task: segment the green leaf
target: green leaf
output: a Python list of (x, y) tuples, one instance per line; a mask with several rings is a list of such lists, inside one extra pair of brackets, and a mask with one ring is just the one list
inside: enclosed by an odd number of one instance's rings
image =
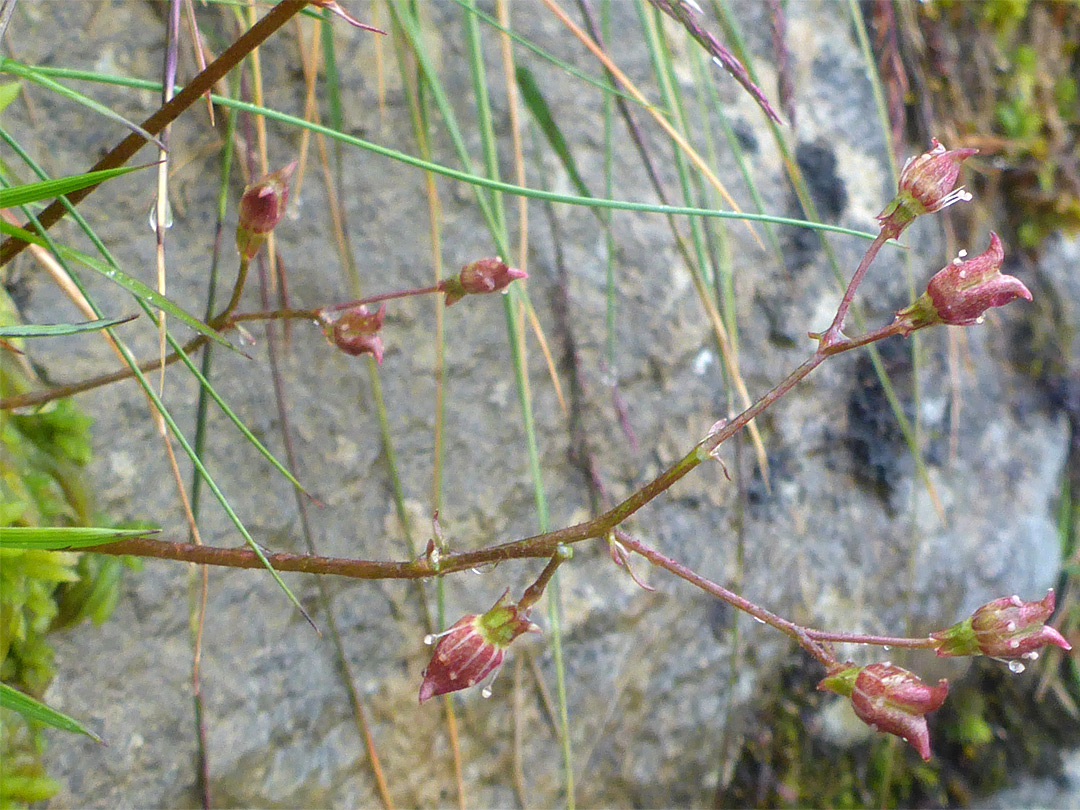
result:
[(567, 172), (571, 183), (582, 197), (592, 196), (582, 178), (563, 135), (556, 122), (531, 71), (525, 65), (518, 65), (515, 71), (516, 80), (524, 101), (553, 150), (559, 158)]
[(110, 179), (157, 164), (148, 164), (139, 166), (121, 167), (89, 172), (80, 175), (76, 175), (0, 189), (0, 208), (7, 208), (52, 198), (98, 184)]
[(135, 319), (138, 315), (133, 315), (122, 318), (104, 319), (70, 324), (24, 325), (0, 326), (0, 338), (25, 338), (67, 335), (103, 329), (129, 322)]
[(10, 82), (8, 83), (0, 84), (0, 113), (17, 98), (21, 85), (17, 82)]
[(50, 726), (77, 733), (85, 734), (99, 743), (103, 742), (99, 736), (85, 727), (77, 721), (4, 683), (0, 683), (0, 707), (8, 708), (18, 712), (28, 719)]
[[(236, 351), (235, 347), (220, 334), (164, 296), (137, 279), (85, 253), (63, 245), (57, 245), (57, 251), (64, 258), (79, 262), (100, 273), (148, 304), (163, 310), (189, 327), (219, 344)], [(5, 221), (0, 221), (0, 233), (4, 233), (42, 247), (47, 247), (45, 241), (39, 236)]]
[(158, 529), (127, 530), (87, 527), (0, 527), (0, 549), (49, 549), (54, 550), (78, 548), (100, 545), (130, 537), (139, 537), (158, 532)]

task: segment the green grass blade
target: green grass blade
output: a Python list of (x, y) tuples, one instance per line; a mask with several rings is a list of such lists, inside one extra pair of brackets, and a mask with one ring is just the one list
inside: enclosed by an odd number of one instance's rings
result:
[(72, 718), (44, 704), (4, 683), (0, 683), (0, 707), (11, 709), (21, 714), (29, 720), (71, 732), (83, 734), (98, 742), (103, 743), (100, 737)]
[(608, 82), (591, 77), (573, 65), (560, 59), (552, 53), (541, 48), (514, 31), (504, 27), (494, 18), (469, 4), (466, 0), (453, 0), (459, 5), (494, 29), (504, 33), (514, 41), (534, 53), (542, 59), (557, 67), (562, 71), (598, 88), (608, 97), (619, 96), (628, 102), (644, 108), (652, 107), (663, 111), (663, 108), (643, 104), (633, 96), (620, 90)]
[[(940, 501), (919, 448), (918, 439), (895, 394), (877, 346), (869, 345), (867, 351), (913, 459), (918, 476), (934, 502), (942, 522), (945, 517), (940, 506)], [(809, 191), (783, 130), (770, 120), (766, 119), (783, 159), (798, 200), (808, 220), (819, 221), (820, 217), (810, 196)], [(712, 0), (713, 8), (731, 43), (736, 56), (742, 61), (752, 79), (757, 83), (750, 55), (743, 40), (735, 18), (721, 0)], [(824, 236), (824, 232), (819, 230), (819, 238), (826, 257), (841, 288), (845, 286), (846, 280), (830, 243)], [(857, 304), (851, 308), (851, 318), (861, 330), (865, 330), (865, 323), (861, 315), (861, 309)]]
[[(388, 6), (394, 19), (407, 39), (425, 80), (425, 85), (430, 91), (459, 158), (466, 169), (471, 169), (471, 159), (448, 97), (438, 79), (437, 72), (428, 57), (428, 52), (416, 19), (403, 5), (401, 0), (389, 0)], [(490, 231), (494, 234), (500, 230), (488, 195), (483, 193), (481, 189), (495, 190), (495, 186), (489, 182), (473, 184), (478, 204)], [(426, 168), (440, 174), (445, 174), (434, 167), (438, 164), (418, 160), (412, 164), (418, 168)], [(504, 255), (510, 254), (500, 246), (498, 251)], [(326, 134), (332, 137), (338, 137), (329, 130)], [(480, 177), (469, 172), (470, 176)]]
[(21, 86), (17, 81), (0, 84), (0, 112), (10, 105), (18, 96)]
[(523, 100), (549, 144), (562, 163), (573, 186), (583, 198), (592, 196), (582, 178), (567, 144), (531, 71), (525, 65), (518, 65), (515, 70), (515, 78), (522, 95)]
[(0, 549), (33, 549), (62, 550), (100, 545), (127, 538), (144, 536), (158, 532), (158, 529), (122, 530), (107, 528), (85, 527), (5, 527), (0, 530)]
[[(517, 286), (514, 297), (504, 298), (504, 309), (519, 400), (524, 426), (539, 529), (546, 532), (549, 527), (549, 515), (542, 475), (532, 404), (529, 394), (524, 347), (517, 328), (515, 314), (518, 307), (527, 305), (527, 290)], [(498, 181), (498, 158), (477, 17), (467, 12), (475, 9), (475, 0), (467, 0), (464, 20), (466, 47), (470, 65), (487, 178)], [(558, 702), (560, 713), (560, 737), (567, 808), (571, 810), (575, 808), (574, 774), (569, 725), (565, 672), (561, 651), (561, 604), (556, 573), (549, 583), (548, 603), (549, 631), (554, 657)], [(494, 221), (489, 221), (489, 229), (502, 255), (511, 256), (502, 196), (493, 192), (491, 199)]]
[(7, 208), (52, 198), (98, 184), (110, 179), (157, 164), (147, 164), (138, 166), (124, 167), (95, 171), (88, 173), (0, 189), (0, 208)]
[[(813, 221), (772, 215), (653, 204), (602, 198), (592, 198), (557, 193), (545, 190), (518, 186), (429, 161), (272, 109), (226, 97), (212, 95), (215, 104), (243, 111), (285, 124), (302, 128), (408, 165), (476, 186), (515, 195), (569, 205), (678, 216), (698, 216), (771, 223), (834, 233), (871, 240), (878, 234)], [(53, 75), (95, 82), (160, 91), (161, 86), (158, 82), (64, 68), (42, 68)], [(482, 211), (488, 203), (482, 198)]]
[(24, 338), (61, 336), (101, 330), (132, 321), (139, 316), (132, 315), (126, 317), (111, 319), (103, 319), (71, 324), (26, 324), (7, 326), (0, 326), (0, 338)]
[[(314, 622), (276, 570), (272, 566), (261, 548), (254, 540), (208, 471), (200, 458), (179, 428), (166, 406), (147, 379), (130, 349), (117, 336), (112, 335), (124, 359), (147, 396), (166, 424), (237, 530), (262, 564), (305, 619), (315, 628)], [(93, 311), (100, 317), (100, 312), (78, 279), (67, 267), (63, 249), (52, 240), (47, 231), (42, 231), (43, 245), (55, 255), (73, 282), (86, 299)], [(0, 137), (11, 145), (35, 172), (41, 171), (8, 133), (0, 127)], [(135, 298), (149, 317), (153, 318), (153, 312), (149, 304), (140, 299)], [(94, 242), (111, 261), (111, 256), (94, 233)], [(72, 212), (89, 235), (93, 233), (77, 213)], [(23, 212), (37, 225), (36, 218), (24, 207)], [(6, 224), (0, 220), (0, 233)], [(37, 240), (36, 236), (23, 231)]]
[(138, 125), (128, 120), (105, 105), (42, 74), (36, 68), (5, 58), (0, 58), (0, 73), (9, 73), (26, 79), (85, 107), (108, 119), (113, 121), (138, 134), (165, 151), (161, 141)]
[(293, 485), (302, 492), (308, 494), (306, 490), (293, 475), (250, 430), (217, 392), (203, 373), (193, 362), (170, 332), (167, 336), (173, 350), (177, 352), (181, 360), (199, 383), (202, 389), (216, 404), (254, 448)]
[[(216, 342), (235, 351), (239, 351), (220, 334), (167, 298), (137, 279), (85, 253), (61, 244), (55, 244), (56, 252), (64, 258), (78, 262), (94, 270), (125, 289), (140, 301), (165, 311), (194, 330)], [(48, 249), (49, 245), (41, 236), (6, 222), (0, 220), (0, 232)]]

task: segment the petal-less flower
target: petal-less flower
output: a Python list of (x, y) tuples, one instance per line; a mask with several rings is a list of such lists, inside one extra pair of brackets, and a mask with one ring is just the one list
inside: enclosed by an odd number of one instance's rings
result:
[(527, 273), (519, 269), (510, 267), (499, 257), (481, 259), (470, 263), (463, 268), (457, 277), (445, 278), (439, 285), (439, 289), (446, 294), (446, 306), (451, 305), (467, 295), (484, 294), (504, 290), (513, 280), (527, 278)]
[(353, 356), (368, 354), (373, 355), (377, 363), (381, 363), (383, 355), (383, 344), (378, 332), (382, 328), (385, 318), (385, 302), (372, 314), (365, 305), (359, 305), (345, 311), (333, 321), (324, 321), (323, 329), (328, 341), (344, 352)]
[(897, 195), (877, 218), (888, 238), (896, 238), (917, 216), (927, 213), (934, 213), (957, 202), (971, 200), (971, 195), (962, 188), (955, 188), (963, 161), (977, 153), (978, 149), (970, 148), (947, 150), (936, 139), (932, 139), (932, 150), (908, 159), (900, 174)]
[(1053, 645), (1069, 652), (1071, 645), (1056, 629), (1044, 624), (1054, 611), (1055, 597), (1052, 588), (1041, 601), (1023, 601), (1016, 595), (996, 599), (978, 608), (969, 618), (931, 636), (941, 642), (936, 651), (939, 656), (983, 655), (1009, 661), (1025, 658), (1031, 659), (1038, 656), (1037, 650), (1047, 645)]
[(538, 632), (539, 628), (528, 620), (529, 609), (522, 610), (515, 604), (510, 603), (508, 589), (486, 614), (470, 614), (463, 617), (441, 634), (424, 639), (429, 642), (438, 639), (433, 655), (424, 673), (424, 677), (419, 693), (419, 702), (423, 703), (432, 697), (474, 686), (499, 667), (511, 642), (524, 632)]
[(937, 686), (929, 686), (912, 673), (898, 666), (886, 662), (860, 667), (841, 668), (818, 683), (818, 689), (836, 692), (849, 697), (856, 715), (864, 722), (879, 731), (896, 735), (911, 744), (925, 761), (930, 758), (930, 741), (925, 715), (939, 708), (944, 701), (948, 691), (947, 681), (941, 679)]
[(294, 160), (286, 166), (261, 178), (248, 186), (243, 193), (239, 202), (238, 221), (236, 240), (238, 250), (246, 260), (255, 256), (268, 235), (280, 221), (285, 213), (288, 197), (288, 184), (292, 174), (298, 165)]
[(906, 335), (917, 329), (936, 324), (961, 325), (965, 326), (981, 323), (985, 312), (990, 308), (1003, 306), (1017, 297), (1032, 301), (1032, 294), (1018, 278), (1000, 273), (1000, 269), (1004, 256), (1001, 242), (996, 233), (991, 232), (989, 246), (982, 254), (966, 260), (956, 259), (932, 277), (927, 286), (927, 291), (910, 306), (897, 313), (897, 318), (906, 321)]

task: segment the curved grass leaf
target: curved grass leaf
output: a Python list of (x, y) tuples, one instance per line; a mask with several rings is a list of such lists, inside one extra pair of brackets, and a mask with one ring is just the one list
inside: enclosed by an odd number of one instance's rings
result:
[(101, 545), (126, 538), (139, 537), (157, 533), (158, 529), (131, 529), (127, 530), (91, 527), (4, 527), (0, 532), (0, 549), (29, 549), (64, 550)]
[[(159, 395), (149, 383), (131, 352), (123, 343), (118, 342), (125, 359), (142, 389), (193, 463), (196, 471), (205, 482), (235, 526), (257, 557), (301, 614), (318, 633), (318, 628), (302, 605), (267, 559), (263, 551), (250, 534), (184, 435), (181, 431)], [(69, 206), (69, 211), (75, 220), (108, 260), (110, 265), (104, 265), (94, 259), (106, 274), (111, 270), (120, 272), (107, 249), (78, 212)], [(38, 175), (42, 176), (42, 171), (1, 126), (0, 135)], [(65, 249), (53, 242), (46, 232), (41, 240), (57, 256), (67, 271), (64, 257)], [(148, 304), (144, 301), (137, 299), (148, 315), (152, 315)], [(167, 330), (167, 337), (174, 348), (180, 348)], [(74, 282), (85, 293), (76, 276), (71, 276)], [(0, 233), (7, 224), (0, 220)], [(90, 302), (96, 314), (100, 316), (100, 311)], [(37, 237), (33, 237), (33, 241), (39, 241)]]
[[(78, 262), (98, 272), (125, 289), (144, 302), (164, 311), (215, 342), (236, 351), (235, 347), (220, 334), (167, 298), (137, 279), (91, 256), (64, 245), (56, 244), (57, 251), (64, 258)], [(0, 233), (11, 235), (30, 243), (47, 248), (47, 243), (41, 237), (22, 228), (0, 220)]]
[(64, 730), (83, 734), (100, 743), (104, 744), (100, 737), (72, 718), (44, 704), (4, 683), (0, 683), (0, 707), (11, 709), (18, 712), (28, 719)]
[(157, 146), (163, 151), (167, 152), (162, 142), (140, 126), (128, 120), (105, 105), (42, 74), (36, 68), (8, 59), (0, 59), (0, 71), (24, 78), (70, 100), (82, 105), (104, 117), (115, 122), (140, 135)]
[(17, 82), (9, 82), (0, 85), (0, 113), (17, 98), (21, 85)]
[(523, 99), (551, 147), (563, 164), (574, 187), (583, 198), (592, 196), (578, 170), (572, 154), (531, 71), (525, 65), (518, 65), (515, 70), (515, 78)]
[(138, 166), (124, 167), (89, 172), (82, 174), (0, 189), (0, 208), (7, 208), (52, 198), (98, 184), (110, 179), (156, 164), (147, 164)]
[[(305, 129), (408, 165), (473, 185), (511, 194), (563, 204), (647, 213), (681, 216), (698, 216), (772, 223), (852, 236), (872, 241), (877, 234), (814, 221), (764, 214), (706, 209), (569, 195), (502, 182), (435, 163), (273, 109), (215, 94), (211, 96), (215, 104), (239, 110), (271, 120)], [(162, 85), (158, 82), (73, 69), (49, 67), (40, 69), (43, 73), (86, 81), (160, 91)], [(903, 248), (896, 241), (890, 241), (890, 245)]]
[(0, 326), (0, 338), (25, 338), (59, 336), (95, 331), (126, 323), (136, 319), (138, 315), (133, 315), (122, 318), (94, 320), (80, 323), (62, 324), (24, 324), (8, 326)]

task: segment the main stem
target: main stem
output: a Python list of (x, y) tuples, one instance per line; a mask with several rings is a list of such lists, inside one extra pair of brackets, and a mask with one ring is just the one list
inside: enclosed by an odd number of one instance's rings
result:
[[(350, 560), (287, 554), (266, 555), (277, 570), (340, 575), (360, 579), (410, 579), (431, 577), (513, 559), (550, 558), (557, 553), (559, 544), (569, 544), (604, 536), (707, 459), (714, 450), (790, 390), (830, 356), (863, 344), (863, 339), (857, 338), (831, 347), (827, 353), (820, 348), (784, 380), (751, 406), (717, 431), (707, 436), (682, 458), (649, 483), (610, 510), (589, 521), (526, 538), (472, 551), (445, 553), (434, 566), (426, 556), (403, 562)], [(182, 560), (196, 563), (248, 568), (260, 567), (261, 563), (249, 548), (217, 548), (159, 541), (139, 538), (91, 548), (98, 553), (123, 554)], [(873, 333), (877, 339), (896, 333), (891, 326)]]

